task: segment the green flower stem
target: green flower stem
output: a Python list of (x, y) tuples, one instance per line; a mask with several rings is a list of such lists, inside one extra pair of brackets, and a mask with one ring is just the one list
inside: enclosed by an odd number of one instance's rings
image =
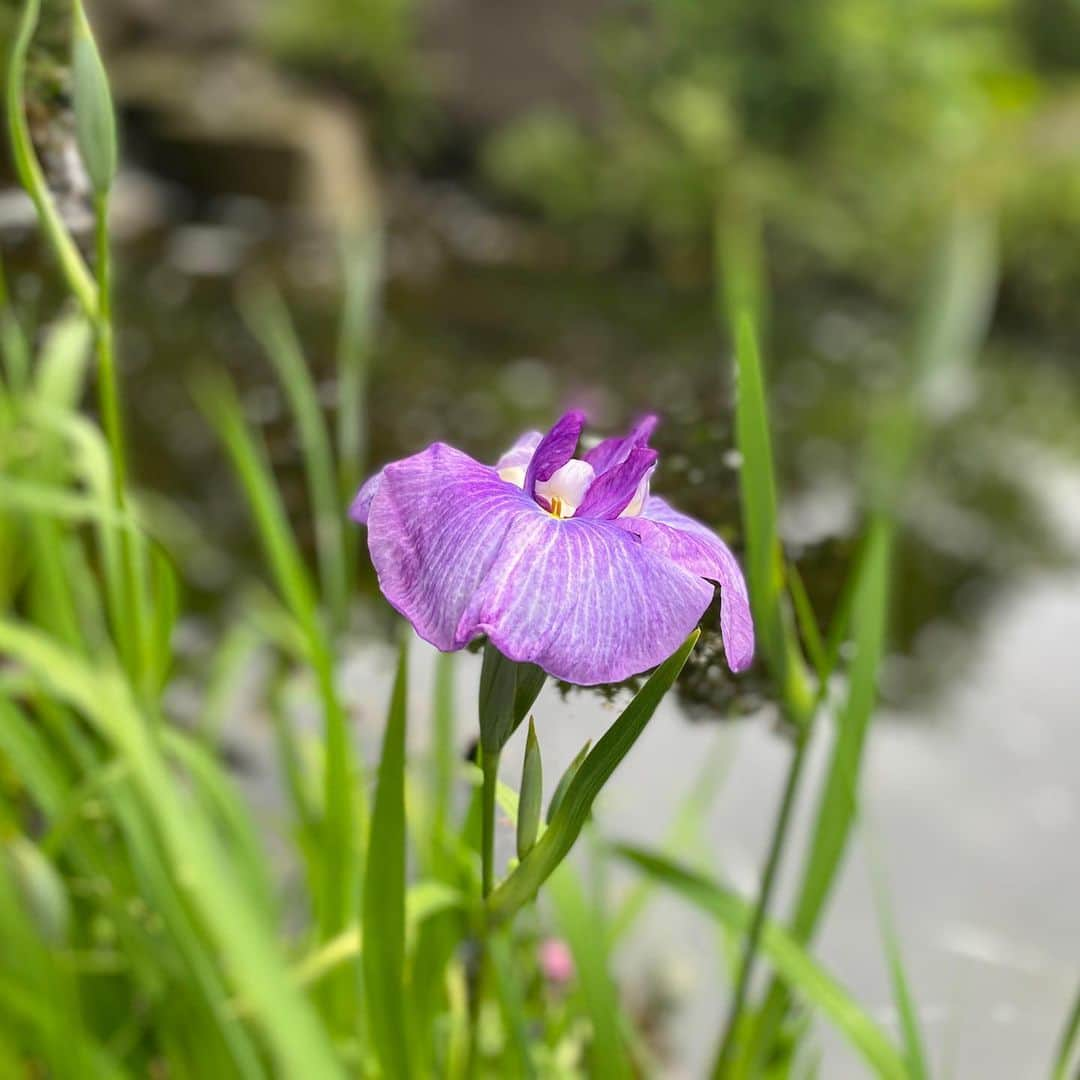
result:
[[(108, 229), (108, 194), (101, 193), (94, 196), (95, 240), (95, 268), (97, 305), (93, 320), (96, 340), (98, 401), (110, 455), (114, 508), (122, 516), (128, 511), (126, 450), (116, 366), (112, 312), (112, 268)], [(135, 685), (146, 692), (145, 678), (150, 672), (149, 652), (150, 640), (145, 628), (144, 607), (139, 585), (140, 577), (138, 541), (136, 536), (125, 529), (121, 534), (121, 581), (117, 583), (114, 613), (114, 632), (119, 650)]]
[(96, 272), (98, 304), (94, 319), (97, 344), (99, 405), (111, 457), (114, 492), (118, 502), (123, 500), (127, 482), (126, 456), (120, 409), (115, 357), (112, 318), (112, 271), (108, 229), (108, 196), (103, 194), (94, 196)]
[(494, 889), (494, 844), (497, 777), (501, 752), (496, 750), (481, 750), (481, 767), (483, 780), (481, 809), (482, 813), (482, 841), (481, 848), (482, 870), (482, 895), (485, 901)]
[[(480, 765), (482, 773), (481, 822), (482, 898), (486, 902), (494, 887), (494, 845), (497, 777), (501, 750), (480, 749)], [(469, 1005), (469, 1077), (476, 1076), (479, 1071), (479, 1027), (483, 1001), (488, 982), (489, 952), (488, 937), (490, 926), (487, 917), (480, 917), (476, 929), (476, 950)]]
[(0, 257), (0, 353), (3, 357), (5, 374), (9, 388), (13, 393), (24, 390), (29, 380), (29, 361), (27, 343), (18, 322), (8, 290), (6, 276), (2, 259)]
[(797, 741), (789, 766), (786, 782), (771, 841), (760, 892), (746, 938), (736, 987), (711, 1074), (714, 1080), (722, 1080), (729, 1075), (757, 955), (785, 846), (794, 805), (806, 758), (806, 750), (809, 739), (805, 728), (800, 728), (796, 737)]
[(26, 55), (39, 18), (41, 0), (26, 0), (8, 61), (6, 96), (7, 114), (13, 161), (19, 180), (33, 201), (43, 230), (52, 248), (72, 292), (88, 317), (94, 320), (98, 307), (97, 287), (78, 248), (67, 230), (53, 200), (34, 150), (25, 114), (23, 88)]

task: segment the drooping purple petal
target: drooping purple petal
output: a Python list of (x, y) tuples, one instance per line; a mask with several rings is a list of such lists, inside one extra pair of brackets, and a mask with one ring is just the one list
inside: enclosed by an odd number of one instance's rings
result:
[(367, 544), (383, 595), (413, 626), (418, 634), (439, 649), (452, 650), (467, 645), (472, 635), (458, 636), (458, 622), (501, 552), (504, 537), (518, 513), (542, 515), (543, 511), (519, 489), (499, 479), (498, 472), (443, 443), (436, 443), (418, 455), (388, 464), (369, 507), (367, 518)]
[(674, 509), (661, 498), (650, 495), (640, 516), (621, 518), (613, 523), (639, 537), (643, 546), (662, 555), (691, 572), (719, 584), (721, 588), (721, 631), (728, 663), (733, 672), (742, 671), (752, 663), (754, 652), (754, 628), (745, 581), (737, 561), (727, 545), (704, 524)]
[(361, 487), (350, 505), (349, 514), (350, 518), (360, 524), (367, 526), (371, 502), (380, 488), (384, 472), (380, 470), (366, 481)]
[(712, 599), (713, 588), (699, 576), (645, 546), (612, 522), (587, 518), (558, 519), (542, 512), (516, 518), (504, 536), (501, 553), (461, 618), (456, 637), (461, 638), (483, 633), (510, 659), (534, 662), (554, 676), (579, 685), (617, 682), (660, 663), (685, 640)]
[(626, 459), (604, 472), (592, 482), (576, 512), (576, 516), (604, 519), (617, 518), (633, 500), (643, 479), (655, 465), (658, 455), (654, 449), (643, 447), (634, 447)]
[(634, 426), (628, 435), (605, 439), (587, 452), (584, 456), (584, 460), (591, 464), (598, 475), (619, 464), (626, 459), (634, 448), (646, 445), (657, 425), (658, 419), (657, 415), (650, 414), (641, 418)]
[(460, 618), (500, 554), (507, 531), (520, 514), (543, 516), (543, 512), (516, 487), (500, 479), (495, 470), (444, 444), (436, 443), (421, 453), (386, 466), (368, 510), (368, 546), (383, 595), (413, 626), (419, 635), (442, 650), (461, 649), (474, 635), (457, 636)]
[(509, 658), (537, 663), (553, 676), (584, 685), (618, 681), (660, 663), (680, 645), (710, 602), (713, 590), (700, 576), (647, 547), (612, 521), (553, 518), (517, 488), (499, 479), (496, 471), (441, 443), (419, 454), (386, 467), (368, 510), (369, 547), (384, 595), (426, 640), (444, 650), (458, 649), (483, 632)]
[(541, 440), (528, 465), (523, 489), (531, 498), (534, 494), (536, 481), (548, 481), (554, 473), (573, 457), (585, 422), (585, 414), (575, 409), (563, 415)]

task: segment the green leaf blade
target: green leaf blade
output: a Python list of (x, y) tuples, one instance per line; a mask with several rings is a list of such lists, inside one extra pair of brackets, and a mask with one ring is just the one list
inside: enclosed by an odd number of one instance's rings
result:
[[(767, 922), (762, 935), (762, 948), (778, 973), (838, 1029), (874, 1070), (874, 1074), (892, 1080), (906, 1080), (908, 1073), (904, 1058), (876, 1023), (855, 1002), (848, 992), (808, 954), (794, 937), (776, 923)], [(752, 905), (711, 879), (675, 863), (661, 855), (630, 845), (618, 845), (614, 852), (736, 932), (744, 933), (752, 917)]]
[(406, 1079), (412, 1075), (407, 1032), (404, 969), (405, 962), (406, 886), (405, 762), (407, 667), (407, 647), (402, 642), (383, 744), (368, 847), (368, 864), (364, 885), (362, 921), (364, 943), (363, 968), (368, 1016), (376, 1052), (386, 1076)]
[(658, 668), (581, 764), (547, 830), (529, 854), (489, 898), (487, 905), (488, 918), (494, 923), (502, 922), (530, 900), (571, 850), (587, 819), (597, 795), (639, 737), (662, 699), (674, 682), (696, 644), (701, 631), (695, 630), (675, 653)]

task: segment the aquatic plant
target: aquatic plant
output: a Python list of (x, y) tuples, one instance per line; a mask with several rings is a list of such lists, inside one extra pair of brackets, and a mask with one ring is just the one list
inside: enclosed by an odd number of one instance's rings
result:
[(508, 659), (535, 664), (556, 678), (581, 685), (619, 682), (665, 660), (697, 625), (720, 585), (723, 640), (731, 669), (743, 671), (753, 659), (753, 627), (744, 578), (730, 549), (706, 526), (683, 514), (648, 489), (659, 455), (647, 446), (656, 418), (647, 416), (625, 438), (609, 438), (574, 458), (586, 417), (576, 410), (563, 416), (546, 435), (527, 433), (490, 468), (441, 443), (384, 469), (363, 486), (352, 505), (352, 517), (368, 527), (369, 547), (383, 594), (423, 638), (442, 650), (456, 650), (482, 634)]

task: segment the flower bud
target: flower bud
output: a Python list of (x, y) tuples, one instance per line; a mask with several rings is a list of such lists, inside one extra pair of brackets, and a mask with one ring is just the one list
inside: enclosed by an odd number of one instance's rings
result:
[(107, 193), (115, 177), (117, 166), (117, 142), (115, 118), (107, 76), (81, 2), (75, 0), (72, 36), (72, 92), (75, 115), (77, 145), (95, 194), (100, 196)]
[(535, 843), (538, 834), (541, 812), (543, 787), (541, 753), (532, 717), (530, 717), (529, 727), (524, 756), (517, 822), (517, 851), (519, 859), (523, 859)]

